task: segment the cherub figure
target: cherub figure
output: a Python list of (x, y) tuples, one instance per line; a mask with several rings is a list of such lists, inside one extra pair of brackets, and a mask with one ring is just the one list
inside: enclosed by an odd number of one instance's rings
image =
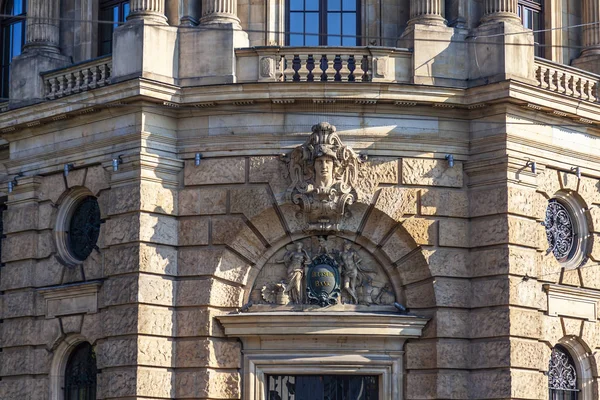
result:
[(307, 252), (303, 249), (303, 245), (301, 242), (295, 243), (295, 250), (287, 251), (282, 260), (276, 261), (278, 263), (284, 263), (287, 268), (288, 281), (284, 291), (289, 297), (292, 303), (301, 304), (304, 302), (303, 289), (303, 284), (306, 266), (311, 263), (311, 259)]

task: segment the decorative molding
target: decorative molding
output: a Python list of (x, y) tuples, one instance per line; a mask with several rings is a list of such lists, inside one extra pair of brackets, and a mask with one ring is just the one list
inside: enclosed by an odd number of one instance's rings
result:
[(89, 314), (98, 312), (98, 304), (97, 295), (102, 281), (89, 281), (91, 282), (78, 283), (38, 289), (38, 292), (44, 297), (45, 303), (45, 312), (46, 318), (51, 318), (59, 316), (85, 313)]
[(595, 322), (598, 318), (597, 310), (600, 299), (600, 293), (595, 291), (572, 287), (550, 284), (544, 284), (542, 289), (547, 293), (548, 305), (548, 315), (553, 316), (563, 316), (587, 319)]

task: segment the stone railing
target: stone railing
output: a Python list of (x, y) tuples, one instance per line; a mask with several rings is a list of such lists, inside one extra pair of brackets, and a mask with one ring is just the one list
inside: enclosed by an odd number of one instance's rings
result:
[(46, 99), (53, 99), (58, 98), (104, 86), (110, 83), (112, 64), (112, 57), (108, 56), (88, 61), (60, 69), (46, 72), (42, 76), (44, 83), (44, 95)]
[(255, 47), (236, 50), (237, 64), (237, 82), (410, 82), (411, 75), (412, 53), (406, 49), (375, 47)]
[(600, 76), (575, 68), (566, 65), (554, 63), (544, 59), (536, 58), (535, 62), (536, 72), (536, 78), (538, 82), (538, 86), (542, 89), (558, 93), (581, 100), (592, 102), (600, 102), (599, 95)]

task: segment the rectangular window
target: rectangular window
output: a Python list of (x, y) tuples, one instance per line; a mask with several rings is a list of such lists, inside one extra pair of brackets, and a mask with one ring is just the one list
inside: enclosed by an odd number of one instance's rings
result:
[(267, 375), (267, 391), (266, 396), (267, 400), (379, 400), (379, 376), (341, 375)]
[(290, 46), (357, 46), (361, 44), (358, 37), (360, 30), (360, 0), (287, 0), (286, 4), (287, 8), (286, 18), (287, 24), (286, 44)]
[[(127, 16), (129, 15), (130, 9), (129, 1), (108, 1), (101, 4), (100, 13), (99, 33), (98, 56), (108, 55), (112, 53), (112, 40), (114, 29), (126, 21)], [(107, 21), (113, 22), (108, 24)]]
[(535, 56), (544, 57), (544, 32), (538, 32), (543, 29), (543, 5), (542, 0), (519, 0), (518, 7), (518, 12), (524, 27), (534, 31), (535, 52)]

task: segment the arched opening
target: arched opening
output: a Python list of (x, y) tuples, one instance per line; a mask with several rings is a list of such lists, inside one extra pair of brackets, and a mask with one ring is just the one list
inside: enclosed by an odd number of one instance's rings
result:
[(588, 348), (577, 337), (564, 337), (553, 347), (548, 366), (548, 388), (550, 400), (586, 400), (594, 398), (595, 388), (595, 381), (594, 377), (596, 368), (593, 356)]
[(83, 342), (73, 349), (68, 359), (65, 372), (64, 395), (65, 400), (96, 400), (97, 369), (95, 352), (91, 344), (87, 342)]

